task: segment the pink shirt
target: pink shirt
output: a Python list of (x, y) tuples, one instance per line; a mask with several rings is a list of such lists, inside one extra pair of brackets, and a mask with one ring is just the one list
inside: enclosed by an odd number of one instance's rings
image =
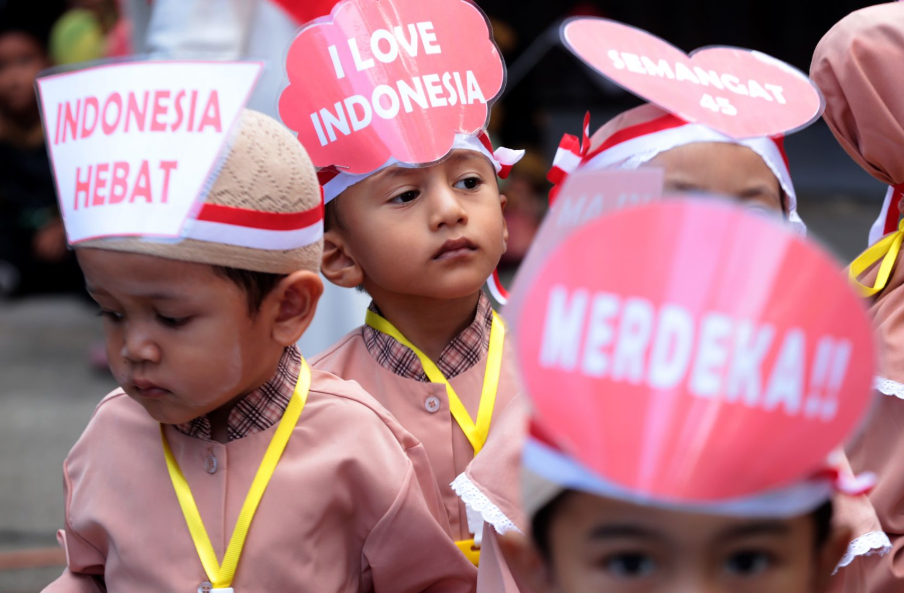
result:
[[(358, 383), (397, 418), (401, 425), (423, 443), (438, 484), (449, 521), (452, 538), (456, 540), (471, 539), (465, 506), (449, 485), (464, 470), (474, 457), (473, 448), (451, 414), (444, 384), (418, 381), (402, 377), (380, 365), (367, 349), (360, 327), (348, 334), (336, 344), (313, 359), (311, 366)], [(486, 362), (485, 354), (480, 361), (449, 381), (472, 418), (476, 418), (483, 384)], [(518, 391), (518, 383), (512, 358), (512, 350), (507, 339), (504, 351), (501, 373), (490, 431), (491, 436), (501, 412)]]
[[(357, 386), (315, 369), (308, 400), (251, 525), (232, 587), (237, 591), (383, 592), (468, 592), (474, 589), (475, 569), (448, 538), (442, 506), (423, 446)], [(140, 406), (118, 389), (103, 400), (64, 464), (67, 524), (58, 536), (67, 553), (67, 571), (45, 591), (101, 591), (94, 577), (101, 577), (109, 591), (193, 591), (207, 579), (185, 523), (165, 465), (158, 425)], [(174, 454), (187, 479), (218, 557), (222, 557), (248, 490), (273, 434), (277, 426), (224, 444), (189, 437), (168, 426), (165, 431)]]

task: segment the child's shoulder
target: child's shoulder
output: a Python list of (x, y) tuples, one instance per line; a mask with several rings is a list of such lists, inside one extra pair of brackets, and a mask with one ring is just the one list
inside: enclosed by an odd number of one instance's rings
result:
[(352, 432), (357, 442), (370, 436), (375, 439), (390, 438), (396, 441), (406, 450), (419, 444), (418, 440), (400, 425), (393, 415), (355, 381), (345, 380), (329, 372), (314, 368), (312, 372), (311, 386), (307, 406), (312, 406), (330, 423), (333, 432)]
[(352, 356), (362, 349), (366, 352), (366, 347), (363, 336), (363, 326), (359, 326), (351, 331), (325, 350), (309, 359), (309, 363), (312, 368), (318, 369), (322, 369), (335, 374), (336, 372), (335, 368), (345, 365)]
[(133, 430), (143, 425), (152, 428), (156, 428), (157, 424), (147, 413), (142, 406), (127, 395), (121, 388), (117, 388), (105, 396), (97, 405), (82, 436), (98, 431), (108, 432), (112, 430), (123, 430), (128, 431)]

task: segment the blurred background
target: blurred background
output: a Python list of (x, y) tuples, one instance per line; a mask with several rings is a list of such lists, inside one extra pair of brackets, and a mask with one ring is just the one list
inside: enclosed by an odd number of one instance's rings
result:
[[(264, 59), (268, 65), (249, 106), (274, 115), (283, 80), (281, 61), (294, 33), (302, 23), (330, 12), (332, 0), (0, 0), (0, 593), (36, 592), (61, 572), (64, 558), (54, 539), (64, 517), (60, 466), (102, 396), (116, 386), (107, 373), (96, 312), (83, 293), (82, 281), (60, 222), (34, 91), (34, 77), (45, 68), (139, 54), (177, 58)], [(610, 84), (579, 63), (559, 44), (558, 23), (573, 15), (605, 16), (648, 30), (687, 51), (706, 45), (729, 45), (759, 49), (807, 71), (812, 51), (821, 36), (844, 15), (869, 3), (840, 0), (829, 3), (762, 0), (758, 2), (622, 0), (618, 1), (476, 0), (492, 21), (496, 40), (508, 64), (508, 85), (493, 110), (491, 132), (497, 144), (529, 150), (503, 187), (509, 199), (507, 215), (511, 238), (504, 265), (509, 277), (519, 264), (545, 211), (548, 166), (563, 133), (579, 134), (585, 111), (591, 111), (591, 131), (640, 101)], [(846, 263), (865, 247), (868, 228), (878, 214), (886, 189), (850, 162), (821, 121), (786, 141), (802, 216), (811, 230)], [(311, 356), (362, 322), (366, 300), (352, 291), (334, 290), (324, 303), (301, 351)]]

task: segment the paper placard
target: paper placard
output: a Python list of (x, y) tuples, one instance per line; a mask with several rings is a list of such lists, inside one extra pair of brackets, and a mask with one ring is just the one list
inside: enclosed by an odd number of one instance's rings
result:
[(262, 70), (261, 62), (172, 62), (150, 61), (102, 65), (75, 72), (44, 76), (37, 80), (47, 145), (53, 167), (60, 206), (70, 244), (107, 236), (133, 236), (179, 238), (220, 158), (232, 130)]
[(759, 52), (739, 48), (721, 47), (702, 48), (688, 55), (665, 41), (645, 31), (610, 20), (598, 18), (576, 18), (563, 23), (561, 31), (563, 42), (576, 56), (603, 75), (631, 92), (688, 121), (702, 124), (737, 139), (787, 134), (807, 126), (821, 116), (824, 106), (820, 92), (804, 73), (781, 61)]
[(523, 308), (516, 320), (518, 360), (541, 430), (562, 449), (598, 475), (641, 496), (676, 502), (704, 502), (749, 496), (794, 483), (823, 468), (830, 451), (844, 441), (862, 420), (871, 402), (874, 367), (873, 339), (864, 309), (831, 257), (813, 244), (765, 218), (719, 202), (675, 199), (630, 208), (593, 220), (569, 236), (546, 261), (526, 289)]
[[(505, 309), (505, 317), (516, 319), (525, 294), (524, 285), (529, 282), (538, 269), (559, 243), (582, 226), (601, 216), (626, 207), (639, 205), (661, 198), (663, 189), (663, 170), (655, 168), (644, 168), (632, 170), (579, 169), (567, 176), (554, 202), (537, 232), (525, 257), (520, 265), (512, 285), (511, 295)], [(592, 253), (584, 257), (593, 257)]]
[(313, 21), (298, 34), (287, 53), (286, 66), (289, 84), (280, 97), (279, 113), (286, 125), (295, 131), (317, 167), (336, 166), (349, 174), (371, 173), (392, 158), (405, 163), (431, 163), (445, 156), (452, 146), (456, 133), (473, 134), (487, 123), (490, 102), (503, 90), (505, 75), (504, 64), (493, 41), (485, 15), (472, 3), (465, 0), (343, 0), (334, 7), (330, 17)]

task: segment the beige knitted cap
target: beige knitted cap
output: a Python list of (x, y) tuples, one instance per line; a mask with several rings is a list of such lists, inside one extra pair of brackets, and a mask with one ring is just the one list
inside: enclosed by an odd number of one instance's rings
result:
[[(321, 191), (313, 165), (301, 143), (283, 126), (272, 118), (256, 111), (244, 109), (228, 154), (205, 199), (206, 204), (246, 209), (266, 213), (290, 214), (312, 210), (321, 207)], [(162, 242), (147, 238), (108, 238), (91, 240), (77, 244), (75, 248), (93, 248), (136, 253), (183, 261), (208, 264), (268, 273), (286, 274), (302, 269), (320, 271), (323, 237), (318, 233), (310, 244), (290, 249), (273, 249), (255, 248), (216, 241), (185, 238), (178, 242)]]

